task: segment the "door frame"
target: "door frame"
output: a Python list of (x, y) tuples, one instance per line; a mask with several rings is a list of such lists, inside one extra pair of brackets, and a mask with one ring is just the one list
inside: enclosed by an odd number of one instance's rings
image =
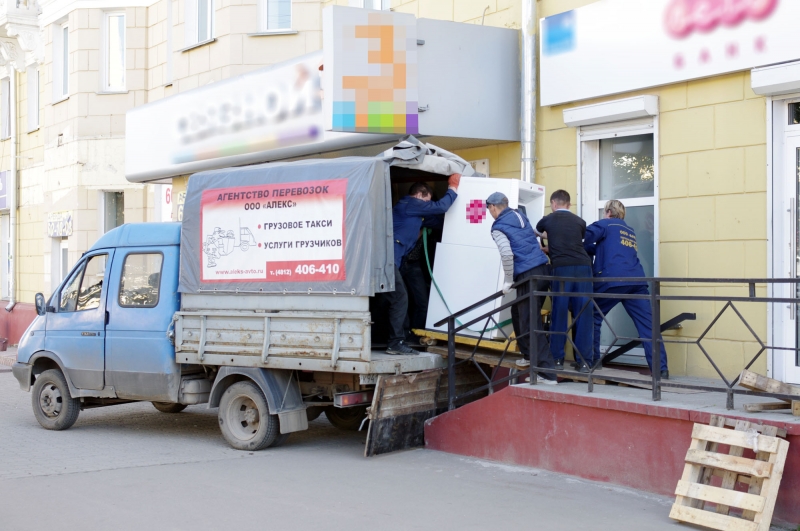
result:
[[(585, 205), (587, 198), (594, 197), (592, 204), (596, 205), (602, 201), (597, 199), (599, 191), (599, 171), (590, 179), (586, 174), (589, 164), (599, 164), (599, 150), (596, 150), (597, 157), (585, 162), (589, 155), (584, 143), (619, 137), (653, 134), (654, 176), (654, 189), (652, 202), (654, 219), (654, 253), (653, 260), (654, 276), (658, 276), (660, 269), (660, 198), (659, 184), (660, 174), (659, 115), (644, 118), (586, 126), (577, 127), (577, 195), (575, 202), (579, 216), (589, 224), (598, 220), (597, 208), (588, 209)], [(645, 364), (644, 349), (640, 347), (633, 349), (630, 353), (620, 356), (619, 361), (623, 363), (630, 362), (637, 364)], [(625, 199), (625, 207), (650, 206), (651, 200), (642, 198)]]
[[(794, 236), (798, 222), (796, 172), (790, 179), (790, 160), (792, 153), (789, 148), (800, 149), (800, 125), (788, 125), (788, 107), (790, 103), (800, 102), (800, 93), (767, 99), (767, 268), (770, 278), (789, 278), (798, 274), (796, 262), (797, 244)], [(791, 305), (776, 303), (767, 305), (767, 345), (795, 348), (797, 331), (796, 316)], [(800, 368), (796, 364), (793, 351), (769, 350), (767, 357), (768, 376), (789, 383), (800, 383)], [(768, 285), (768, 297), (793, 297), (792, 285)]]

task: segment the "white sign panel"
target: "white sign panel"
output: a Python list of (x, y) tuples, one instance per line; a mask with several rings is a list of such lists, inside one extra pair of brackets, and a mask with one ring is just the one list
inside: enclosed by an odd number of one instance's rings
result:
[(800, 0), (602, 0), (593, 4), (540, 20), (541, 81), (540, 96), (542, 105), (554, 105), (753, 68), (800, 58), (800, 43), (795, 26), (800, 18)]
[(173, 210), (172, 189), (172, 185), (160, 185), (155, 189), (160, 190), (160, 203), (161, 217), (160, 221), (165, 222), (169, 222), (173, 221)]
[(128, 112), (126, 120), (126, 176), (135, 182), (142, 176), (149, 178), (186, 173), (219, 166), (218, 160), (230, 159), (303, 144), (322, 141), (322, 122), (320, 67), (323, 53), (317, 52), (284, 64), (218, 82), (206, 87), (183, 93)]
[(73, 215), (72, 211), (57, 211), (48, 213), (47, 218), (47, 233), (49, 237), (67, 237), (72, 235), (73, 229)]
[(258, 281), (279, 282), (346, 280), (344, 250), (345, 242), (344, 219), (347, 179), (203, 190), (201, 202), (202, 266), (202, 282)]

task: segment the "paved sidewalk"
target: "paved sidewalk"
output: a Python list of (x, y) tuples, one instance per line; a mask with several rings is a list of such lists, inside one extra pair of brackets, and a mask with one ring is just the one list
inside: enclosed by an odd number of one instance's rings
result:
[(17, 352), (17, 346), (9, 346), (5, 352), (0, 352), (0, 372), (10, 372), (10, 367), (16, 362)]
[(75, 427), (63, 432), (46, 431), (38, 426), (31, 411), (31, 394), (20, 391), (11, 374), (0, 374), (0, 527), (3, 531), (112, 529), (119, 530), (192, 530), (334, 529), (363, 530), (452, 529), (631, 530), (644, 531), (681, 530), (667, 517), (672, 499), (529, 468), (512, 466), (420, 449), (364, 459), (364, 433), (338, 431), (322, 417), (310, 423), (309, 431), (292, 434), (283, 447), (250, 453), (229, 449), (219, 431), (215, 410), (195, 405), (176, 415), (159, 413), (147, 402), (82, 411)]

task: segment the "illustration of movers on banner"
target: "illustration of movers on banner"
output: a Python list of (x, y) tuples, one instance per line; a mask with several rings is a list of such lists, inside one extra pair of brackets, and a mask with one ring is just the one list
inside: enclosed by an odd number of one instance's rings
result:
[(241, 220), (239, 220), (239, 244), (236, 243), (234, 233), (232, 230), (225, 231), (219, 227), (215, 227), (213, 233), (208, 235), (203, 246), (203, 251), (207, 258), (206, 267), (216, 267), (216, 259), (231, 254), (237, 246), (241, 251), (246, 252), (251, 245), (256, 245), (256, 241), (254, 236), (250, 229), (246, 227), (241, 227)]
[[(201, 235), (205, 233), (205, 240), (202, 244), (203, 282), (290, 281), (345, 280), (344, 243), (345, 196), (348, 179), (330, 180), (212, 189), (203, 191), (201, 203)], [(239, 219), (239, 240), (237, 244), (235, 231), (224, 229), (234, 217)], [(253, 246), (256, 252), (246, 252)], [(214, 228), (209, 233), (205, 227)], [(234, 253), (237, 248), (243, 253)]]

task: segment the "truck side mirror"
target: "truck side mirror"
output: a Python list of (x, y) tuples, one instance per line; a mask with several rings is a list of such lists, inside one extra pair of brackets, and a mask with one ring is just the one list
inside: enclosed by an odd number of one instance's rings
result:
[(35, 296), (35, 304), (36, 310), (38, 315), (41, 316), (45, 315), (46, 311), (46, 304), (44, 296), (42, 293), (37, 293)]

